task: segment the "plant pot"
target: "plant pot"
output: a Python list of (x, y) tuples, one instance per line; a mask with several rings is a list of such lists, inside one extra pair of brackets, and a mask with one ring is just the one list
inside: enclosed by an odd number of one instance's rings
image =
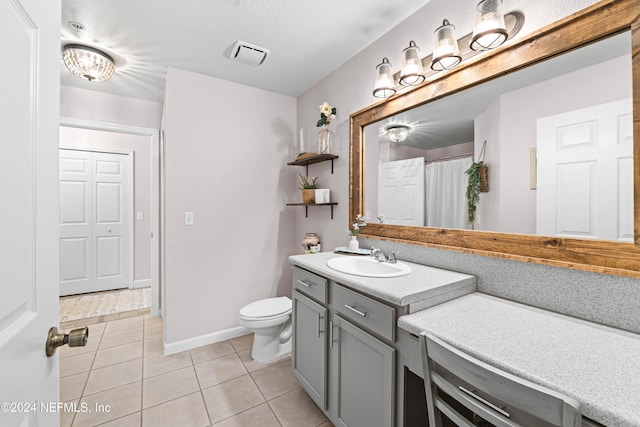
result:
[(315, 189), (302, 189), (302, 199), (303, 203), (315, 203)]

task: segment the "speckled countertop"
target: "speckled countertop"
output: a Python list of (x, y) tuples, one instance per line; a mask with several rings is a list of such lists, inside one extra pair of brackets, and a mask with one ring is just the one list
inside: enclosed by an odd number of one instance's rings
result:
[(412, 267), (412, 272), (404, 276), (389, 278), (373, 278), (341, 273), (328, 267), (325, 263), (331, 258), (350, 255), (342, 255), (331, 252), (323, 252), (314, 254), (295, 255), (289, 257), (290, 263), (306, 269), (354, 289), (376, 297), (382, 300), (398, 306), (413, 306), (411, 312), (422, 309), (459, 296), (471, 293), (476, 290), (476, 277), (469, 275), (407, 262), (400, 261)]
[(400, 316), (398, 323), (399, 327), (417, 335), (423, 331), (427, 331), (485, 362), (518, 376), (568, 395), (579, 401), (584, 415), (607, 426), (640, 426), (640, 335), (627, 332), (478, 293), (473, 293), (414, 314)]

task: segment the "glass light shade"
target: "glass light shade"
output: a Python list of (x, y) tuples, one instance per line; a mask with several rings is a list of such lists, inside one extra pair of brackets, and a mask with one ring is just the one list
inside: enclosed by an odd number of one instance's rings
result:
[(396, 91), (394, 87), (394, 80), (392, 72), (391, 65), (386, 57), (384, 57), (381, 63), (377, 65), (376, 70), (376, 74), (375, 87), (373, 92), (373, 96), (380, 98), (386, 98), (393, 95)]
[(422, 83), (425, 79), (423, 72), (422, 62), (419, 56), (419, 48), (412, 39), (407, 47), (402, 52), (402, 59), (400, 80), (400, 84), (407, 86), (413, 86)]
[(435, 30), (435, 40), (433, 53), (432, 57), (431, 68), (436, 71), (448, 70), (454, 67), (460, 63), (462, 59), (460, 54), (457, 40), (455, 36), (455, 27), (445, 19), (442, 26)]
[(113, 59), (107, 54), (91, 47), (73, 44), (64, 46), (63, 56), (63, 60), (68, 69), (76, 76), (92, 81), (105, 81), (110, 79), (113, 75), (115, 71), (115, 67)]
[(398, 143), (404, 141), (408, 137), (409, 131), (409, 127), (405, 125), (394, 125), (386, 129), (386, 133), (387, 137), (390, 141)]
[(476, 51), (490, 50), (499, 47), (507, 40), (508, 36), (502, 11), (502, 0), (482, 0), (477, 6), (476, 24), (470, 44), (470, 48)]

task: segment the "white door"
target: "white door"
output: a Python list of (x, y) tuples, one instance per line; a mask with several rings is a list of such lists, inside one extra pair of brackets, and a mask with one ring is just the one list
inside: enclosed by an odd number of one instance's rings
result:
[(58, 426), (59, 414), (55, 407), (48, 411), (40, 406), (59, 401), (59, 362), (57, 356), (46, 358), (45, 343), (49, 328), (58, 324), (58, 230), (57, 159), (59, 107), (60, 27), (60, 0), (0, 0), (0, 37), (3, 55), (11, 61), (4, 61), (0, 74), (0, 116), (2, 120), (0, 127), (0, 224), (0, 383), (0, 426)]
[(382, 163), (379, 166), (379, 183), (378, 214), (382, 215), (384, 224), (424, 226), (424, 158), (415, 158)]
[(129, 172), (130, 168), (128, 155), (108, 153), (60, 149), (60, 295), (67, 295), (130, 287), (129, 271), (130, 219), (132, 214), (130, 204), (131, 181)]
[(539, 119), (537, 125), (537, 233), (542, 235), (600, 239), (633, 242), (633, 133), (631, 100), (627, 99)]

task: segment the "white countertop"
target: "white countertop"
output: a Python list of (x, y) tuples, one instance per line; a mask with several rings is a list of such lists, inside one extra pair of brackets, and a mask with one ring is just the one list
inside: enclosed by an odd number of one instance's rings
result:
[(472, 292), (476, 291), (476, 277), (474, 276), (402, 261), (412, 268), (412, 272), (404, 276), (388, 278), (379, 278), (365, 277), (342, 273), (332, 269), (326, 265), (327, 260), (337, 257), (353, 255), (342, 255), (331, 252), (323, 252), (321, 253), (289, 256), (290, 263), (311, 271), (395, 305), (400, 306), (414, 305), (420, 309)]
[(581, 403), (581, 412), (588, 417), (610, 427), (640, 426), (640, 335), (600, 325), (478, 293), (473, 293), (422, 311), (399, 317), (398, 327), (417, 335), (424, 331), (430, 332), (458, 348), (485, 362), (518, 376), (573, 397)]

